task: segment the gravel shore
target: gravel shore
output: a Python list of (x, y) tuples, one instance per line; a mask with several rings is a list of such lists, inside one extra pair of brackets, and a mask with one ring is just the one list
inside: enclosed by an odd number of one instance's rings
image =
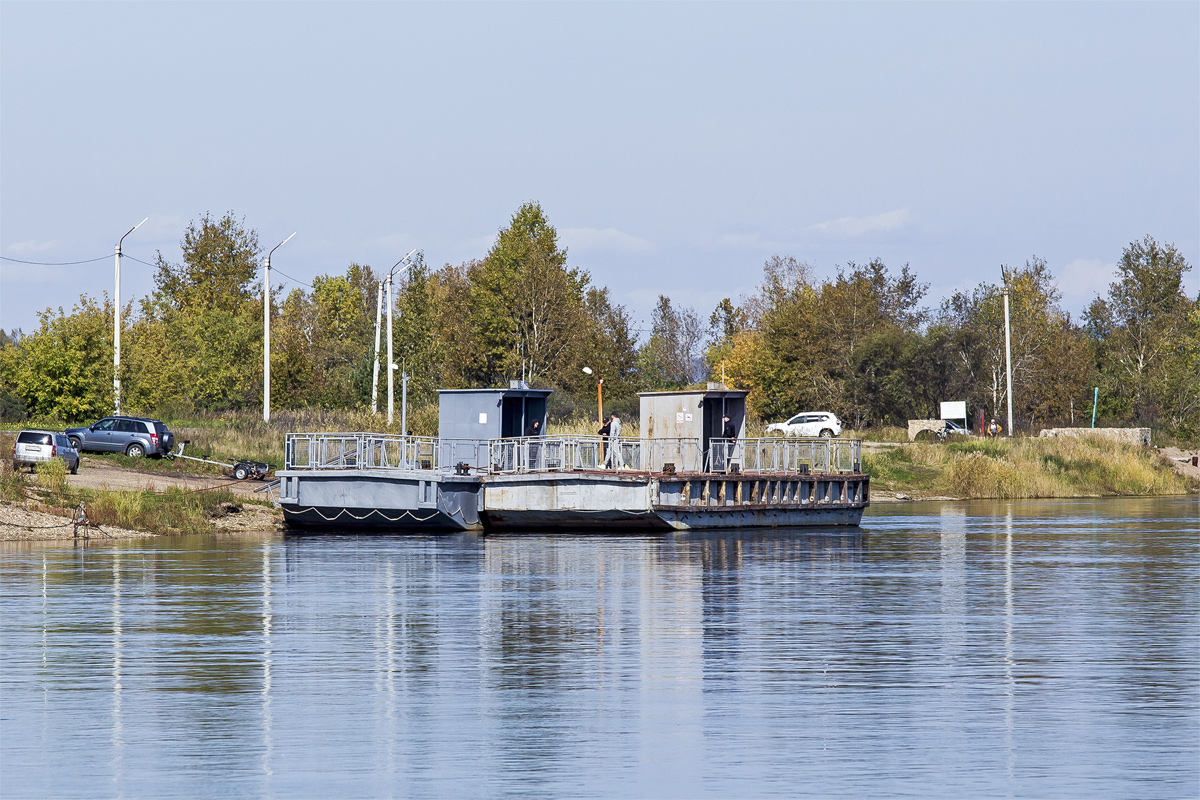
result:
[(117, 528), (106, 527), (101, 530), (80, 528), (77, 533), (70, 518), (24, 508), (12, 503), (5, 501), (0, 503), (0, 541), (24, 541), (69, 540), (79, 538), (102, 539), (116, 539), (147, 538), (156, 535), (150, 533)]

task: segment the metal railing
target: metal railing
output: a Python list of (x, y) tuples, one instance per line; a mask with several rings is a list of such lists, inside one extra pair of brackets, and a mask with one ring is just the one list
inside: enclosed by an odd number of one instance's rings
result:
[(451, 471), (461, 464), (468, 468), (480, 470), (487, 468), (488, 440), (440, 439), (433, 437), (413, 437), (371, 433), (292, 433), (285, 437), (285, 470), (401, 469)]
[(861, 471), (861, 440), (826, 439), (760, 438), (743, 440), (723, 439), (711, 439), (707, 461), (708, 471), (726, 473), (737, 471), (743, 473), (848, 473)]
[(511, 473), (613, 469), (641, 469), (641, 450), (639, 441), (622, 439), (614, 447), (607, 437), (589, 436), (545, 436), (495, 439), (490, 442), (489, 471), (493, 473)]
[(620, 439), (615, 444), (607, 437), (585, 436), (547, 436), (491, 440), (488, 471), (495, 473), (549, 472), (595, 470), (620, 470), (661, 472), (665, 469), (679, 472), (700, 471), (704, 461), (699, 441), (691, 439)]
[(626, 470), (659, 473), (685, 472), (744, 473), (849, 473), (861, 470), (861, 445), (860, 440), (771, 438), (738, 440), (713, 438), (707, 451), (702, 451), (698, 439), (621, 439), (614, 447), (606, 436), (549, 436), (483, 440), (412, 437), (370, 433), (295, 433), (285, 436), (285, 470), (397, 469), (451, 471), (464, 468), (493, 474), (593, 470)]

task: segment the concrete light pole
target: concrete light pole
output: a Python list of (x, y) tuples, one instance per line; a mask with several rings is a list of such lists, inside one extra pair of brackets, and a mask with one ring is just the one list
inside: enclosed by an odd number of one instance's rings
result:
[(383, 298), (383, 282), (377, 283), (377, 310), (375, 330), (373, 367), (372, 384), (372, 415), (375, 416), (377, 412), (378, 378), (379, 366), (381, 322)]
[(263, 284), (264, 346), (263, 418), (265, 422), (269, 422), (270, 414), (270, 362), (269, 358), (270, 348), (270, 265), (273, 252), (295, 236), (297, 232), (293, 233), (269, 251), (265, 264)]
[(1011, 337), (1009, 303), (1009, 292), (1005, 289), (1004, 296), (1005, 328), (1005, 344), (1007, 387), (1007, 409), (1008, 415), (1007, 420), (1008, 424), (1007, 433), (1010, 438), (1013, 434), (1013, 415), (1011, 349)]
[(132, 228), (120, 238), (115, 248), (115, 281), (114, 304), (114, 378), (113, 382), (114, 394), (114, 414), (121, 414), (120, 347), (121, 323), (121, 292), (120, 288), (122, 247), (123, 239), (147, 221), (148, 216)]

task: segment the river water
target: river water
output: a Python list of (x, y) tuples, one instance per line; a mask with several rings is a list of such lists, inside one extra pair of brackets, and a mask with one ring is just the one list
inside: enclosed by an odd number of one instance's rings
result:
[(874, 506), (857, 531), (718, 532), (671, 536), (285, 536), (0, 545), (0, 796), (18, 797), (988, 797), (1171, 798), (1200, 796), (1200, 504), (1194, 499)]

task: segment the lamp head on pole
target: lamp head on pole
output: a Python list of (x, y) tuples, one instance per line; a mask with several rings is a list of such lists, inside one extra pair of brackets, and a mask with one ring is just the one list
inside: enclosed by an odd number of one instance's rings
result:
[(418, 251), (418, 250), (414, 248), (407, 253), (404, 257), (397, 262), (393, 266), (389, 271), (389, 277), (402, 265), (409, 261)]
[(124, 238), (133, 232), (147, 221), (148, 221), (148, 216), (140, 222), (134, 226), (121, 237), (118, 243), (118, 247), (120, 246)]
[(297, 234), (294, 232), (270, 250), (267, 257), (267, 263), (269, 266), (270, 262), (271, 256), (275, 250), (288, 242), (292, 238)]

